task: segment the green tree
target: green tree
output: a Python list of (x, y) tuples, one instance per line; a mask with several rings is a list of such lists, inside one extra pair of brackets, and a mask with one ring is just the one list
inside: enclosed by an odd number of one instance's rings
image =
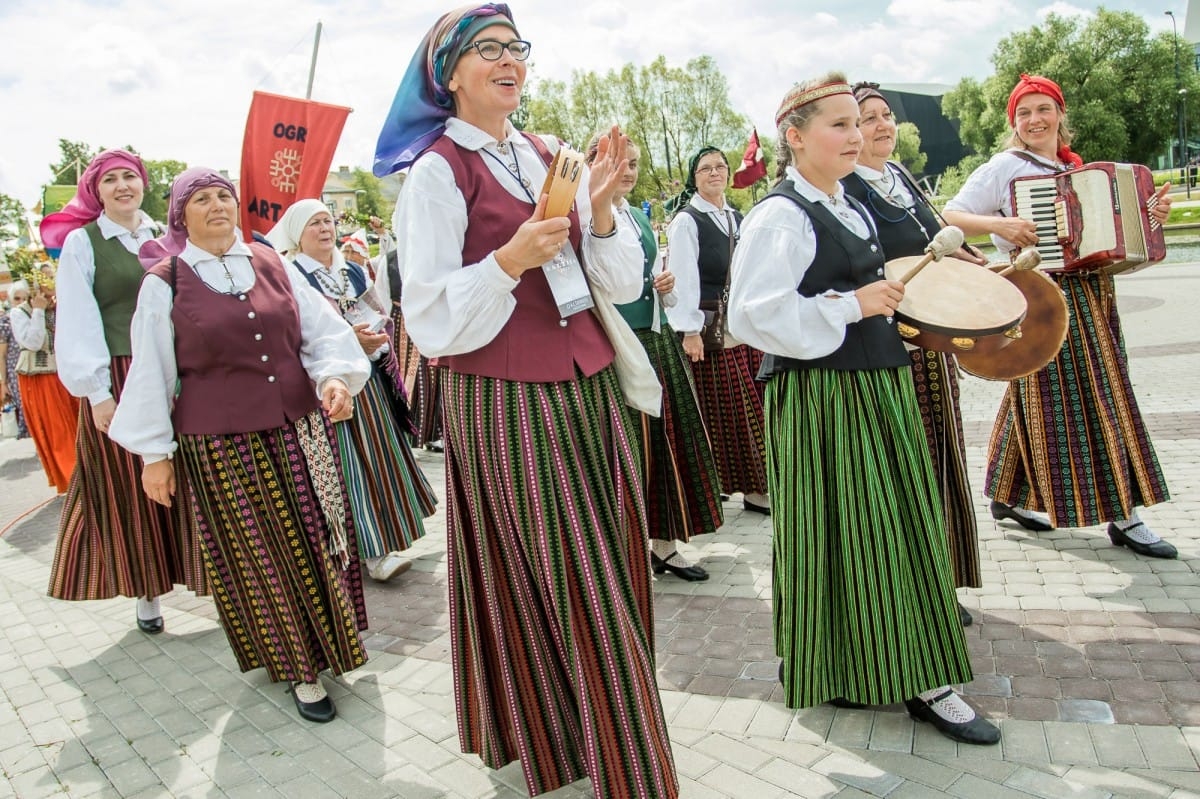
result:
[(170, 186), (175, 178), (187, 168), (187, 163), (175, 160), (159, 160), (143, 159), (149, 181), (144, 190), (142, 210), (153, 219), (163, 223), (167, 223)]
[(0, 243), (5, 243), (12, 240), (20, 239), (25, 233), (25, 216), (26, 210), (20, 201), (4, 193), (0, 193)]
[(910, 122), (904, 122), (899, 124), (897, 128), (896, 145), (893, 156), (897, 160), (906, 166), (912, 173), (917, 174), (923, 172), (928, 157), (921, 150), (920, 132), (916, 125)]
[[(1047, 75), (1062, 86), (1067, 103), (1069, 121), (1077, 136), (1072, 146), (1085, 162), (1099, 160), (1151, 163), (1167, 152), (1176, 130), (1177, 89), (1175, 75), (1174, 42), (1169, 32), (1151, 36), (1146, 22), (1135, 13), (1111, 11), (1101, 7), (1092, 18), (1048, 16), (1042, 24), (1002, 39), (992, 56), (995, 74), (981, 83), (966, 79), (942, 99), (945, 115), (959, 122), (962, 141), (980, 155), (990, 155), (1004, 142), (1008, 131), (1006, 107), (1009, 92), (1022, 73)], [(1180, 86), (1190, 98), (1200, 93), (1200, 85), (1193, 59), (1185, 56), (1180, 62)], [(1200, 109), (1188, 109), (1188, 127), (1200, 120)]]
[(391, 217), (391, 210), (383, 195), (381, 180), (370, 171), (355, 167), (350, 183), (355, 188), (359, 222), (364, 225), (371, 216), (376, 216), (383, 220), (388, 221)]
[(95, 157), (99, 150), (94, 150), (84, 142), (67, 140), (59, 138), (59, 146), (61, 155), (60, 160), (56, 163), (49, 165), (52, 177), (49, 183), (57, 185), (76, 185), (88, 163)]

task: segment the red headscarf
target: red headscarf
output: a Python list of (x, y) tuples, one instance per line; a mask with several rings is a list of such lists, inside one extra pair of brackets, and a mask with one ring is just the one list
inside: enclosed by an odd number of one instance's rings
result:
[[(1023, 97), (1032, 94), (1043, 94), (1053, 99), (1061, 112), (1066, 113), (1065, 101), (1061, 87), (1054, 81), (1046, 77), (1022, 73), (1016, 85), (1011, 92), (1007, 104), (1007, 115), (1010, 126), (1015, 127), (1015, 116), (1017, 105)], [(1083, 159), (1071, 150), (1067, 144), (1060, 144), (1056, 154), (1059, 161), (1074, 169), (1083, 165)]]

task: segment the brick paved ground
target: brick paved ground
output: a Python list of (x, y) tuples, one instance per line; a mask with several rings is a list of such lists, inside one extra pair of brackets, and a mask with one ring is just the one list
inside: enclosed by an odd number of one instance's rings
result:
[[(967, 632), (977, 678), (964, 688), (976, 705), (1001, 722), (1005, 738), (999, 748), (958, 747), (898, 711), (788, 710), (780, 704), (771, 634), (769, 520), (727, 503), (727, 523), (717, 534), (696, 539), (691, 549), (714, 575), (708, 583), (685, 584), (668, 577), (656, 580), (658, 666), (684, 797), (1007, 797), (1200, 796), (1200, 578), (1200, 399), (1200, 339), (1191, 323), (1200, 294), (1200, 267), (1163, 266), (1120, 279), (1120, 297), (1135, 384), (1173, 493), (1173, 502), (1144, 511), (1144, 518), (1180, 548), (1180, 561), (1150, 561), (1111, 546), (1100, 528), (1035, 535), (991, 519), (978, 496), (984, 588), (959, 592), (977, 621)], [(166, 601), (167, 634), (151, 639), (133, 630), (131, 601), (61, 604), (43, 596), (60, 502), (50, 497), (28, 441), (0, 441), (0, 773), (0, 796), (290, 796), (511, 797), (524, 795), (518, 769), (489, 772), (458, 751), (450, 692), (443, 514), (432, 519), (430, 535), (412, 550), (415, 568), (392, 585), (368, 585), (370, 664), (330, 685), (341, 715), (329, 726), (300, 723), (286, 694), (256, 672), (239, 675), (209, 602), (178, 592)], [(963, 407), (973, 485), (980, 490), (986, 442), (1002, 386), (967, 377), (963, 386)], [(440, 457), (422, 452), (420, 459), (435, 486), (443, 481)], [(591, 796), (586, 781), (551, 796)]]

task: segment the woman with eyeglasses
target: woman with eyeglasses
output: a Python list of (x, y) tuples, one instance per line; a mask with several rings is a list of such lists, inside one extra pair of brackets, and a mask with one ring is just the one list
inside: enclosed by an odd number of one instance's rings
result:
[[(960, 407), (956, 360), (949, 354), (906, 345), (912, 364), (912, 375), (934, 469), (940, 491), (956, 588), (981, 586), (977, 525), (966, 465), (966, 451)], [(854, 171), (841, 180), (847, 194), (862, 203), (874, 222), (886, 260), (921, 254), (942, 225), (931, 204), (903, 166), (889, 160), (896, 146), (897, 126), (892, 110), (876, 84), (861, 82), (853, 87), (860, 108), (863, 145)], [(986, 259), (962, 249), (955, 256), (983, 266)], [(970, 613), (958, 603), (959, 618), (965, 626), (973, 622)]]
[(377, 145), (375, 173), (381, 176), (411, 165), (396, 211), (405, 322), (420, 351), (440, 362), (447, 479), (447, 550), (452, 658), (460, 745), (495, 769), (519, 758), (529, 793), (540, 794), (589, 776), (596, 797), (676, 798), (678, 785), (655, 677), (646, 517), (637, 452), (613, 363), (615, 350), (594, 314), (584, 307), (600, 292), (618, 304), (640, 296), (643, 256), (638, 238), (616, 227), (612, 210), (626, 162), (626, 140), (616, 128), (601, 140), (591, 171), (584, 169), (573, 208), (566, 217), (545, 219), (546, 196), (538, 196), (559, 141), (517, 131), (507, 119), (518, 107), (531, 45), (520, 39), (507, 5), (489, 4), (448, 12), (428, 31), (401, 82)]
[[(730, 169), (723, 151), (706, 145), (692, 157), (684, 191), (671, 202), (677, 211), (667, 230), (669, 270), (676, 275), (677, 304), (666, 311), (672, 328), (681, 333), (683, 348), (691, 363), (704, 421), (707, 426), (724, 494), (743, 493), (743, 509), (769, 515), (764, 441), (762, 387), (755, 382), (763, 354), (742, 344), (705, 345), (704, 330), (714, 320), (712, 309), (728, 295), (729, 267), (737, 242), (742, 215), (725, 201)], [(655, 571), (679, 574), (690, 566), (678, 555), (670, 560), (654, 562)]]

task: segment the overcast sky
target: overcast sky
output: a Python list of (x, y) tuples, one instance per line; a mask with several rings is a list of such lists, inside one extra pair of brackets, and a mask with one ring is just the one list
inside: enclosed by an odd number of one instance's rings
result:
[[(252, 90), (303, 96), (316, 21), (325, 23), (312, 99), (353, 107), (333, 165), (370, 166), (378, 132), (402, 71), (425, 30), (452, 4), (412, 0), (209, 0), (199, 3), (171, 0), (0, 0), (0, 190), (32, 207), (58, 156), (57, 139), (82, 140), (94, 146), (135, 146), (148, 158), (178, 160), (237, 172), (244, 124)], [(519, 0), (510, 4), (522, 36), (533, 43), (531, 76), (568, 80), (572, 69), (608, 70), (630, 62), (645, 64), (661, 53), (675, 67), (700, 54), (712, 54), (729, 81), (733, 105), (766, 132), (780, 98), (791, 84), (832, 68), (844, 69), (854, 81), (955, 83), (964, 76), (985, 77), (991, 73), (990, 55), (1000, 37), (1036, 24), (1046, 13), (1091, 14), (1095, 4), (1025, 0), (865, 0), (856, 3), (800, 0), (637, 0), (592, 3)], [(1114, 0), (1105, 7), (1141, 13), (1154, 31), (1171, 30), (1166, 8), (1176, 12), (1182, 37), (1187, 0)]]

